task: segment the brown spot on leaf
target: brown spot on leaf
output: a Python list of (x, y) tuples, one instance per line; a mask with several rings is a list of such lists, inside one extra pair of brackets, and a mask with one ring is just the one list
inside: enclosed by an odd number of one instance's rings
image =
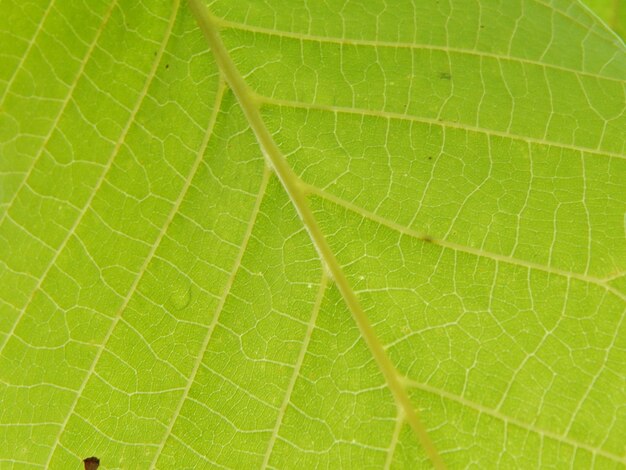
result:
[(100, 464), (100, 460), (97, 457), (93, 456), (87, 458), (83, 460), (85, 470), (97, 470)]

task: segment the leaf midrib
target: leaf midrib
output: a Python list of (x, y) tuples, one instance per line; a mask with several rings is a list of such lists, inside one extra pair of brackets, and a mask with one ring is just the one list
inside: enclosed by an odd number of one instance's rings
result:
[(398, 407), (398, 411), (411, 427), (434, 467), (438, 469), (447, 468), (412, 403), (399, 373), (385, 351), (347, 278), (321, 230), (309, 205), (305, 185), (293, 171), (268, 130), (261, 116), (258, 102), (255, 95), (247, 85), (229, 55), (222, 41), (212, 16), (201, 0), (189, 0), (189, 5), (212, 51), (218, 66), (236, 97), (256, 137), (267, 163), (278, 177), (302, 221), (321, 260), (341, 294), (370, 351), (385, 379)]

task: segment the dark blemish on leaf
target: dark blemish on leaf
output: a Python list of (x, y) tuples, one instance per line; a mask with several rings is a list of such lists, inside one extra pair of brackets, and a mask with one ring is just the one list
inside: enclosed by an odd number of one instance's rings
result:
[(424, 242), (429, 243), (433, 243), (436, 241), (429, 235), (423, 235), (421, 238)]
[(157, 55), (157, 51), (154, 51), (153, 55), (156, 57)]
[(484, 29), (485, 27), (485, 25), (480, 25), (480, 29)]
[(167, 69), (169, 69), (169, 64), (166, 64), (165, 67)]
[(432, 158), (434, 157), (430, 156), (429, 155), (428, 160), (432, 160)]
[(99, 466), (100, 462), (100, 461), (97, 457), (93, 456), (87, 458), (83, 460), (85, 470), (97, 470)]
[(442, 79), (447, 80), (451, 80), (451, 74), (447, 72), (440, 72), (439, 74), (439, 78)]

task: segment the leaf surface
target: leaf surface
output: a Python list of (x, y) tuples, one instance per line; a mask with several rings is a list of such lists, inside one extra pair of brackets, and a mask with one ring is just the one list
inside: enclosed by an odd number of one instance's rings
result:
[(623, 3), (618, 0), (586, 0), (582, 3), (586, 5), (604, 21), (608, 27), (612, 29), (617, 35), (623, 39), (625, 36), (626, 30), (624, 29), (626, 25), (626, 9)]
[(207, 24), (183, 2), (36, 2), (4, 2), (0, 30), (0, 398), (0, 466), (11, 468), (75, 468), (88, 456), (97, 455), (104, 468), (270, 467), (427, 468), (441, 460), (450, 468), (623, 467), (626, 463), (625, 223), (626, 193), (626, 57), (623, 43), (579, 3), (553, 1), (477, 2), (237, 2), (216, 0), (207, 5), (215, 39), (207, 41)]

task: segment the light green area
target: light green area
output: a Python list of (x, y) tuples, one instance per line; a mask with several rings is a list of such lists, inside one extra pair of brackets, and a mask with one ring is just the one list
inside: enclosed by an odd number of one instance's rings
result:
[[(78, 2), (6, 2), (1, 3), (0, 36), (0, 468), (81, 468), (80, 459), (97, 454), (105, 469), (124, 468), (429, 468), (432, 462), (398, 408), (391, 374), (419, 415), (428, 436), (449, 468), (623, 468), (626, 464), (626, 56), (624, 45), (587, 9), (570, 1), (343, 2), (218, 0), (208, 3), (227, 51), (252, 94), (247, 105), (231, 91), (186, 2)], [(250, 105), (257, 109), (271, 141), (260, 144), (250, 126)], [(282, 182), (267, 168), (266, 156), (288, 164)], [(389, 367), (373, 352), (372, 340), (383, 348)], [(372, 327), (372, 338), (364, 338), (360, 313)]]
[(595, 13), (618, 35), (623, 39), (626, 37), (626, 3), (622, 0), (584, 0), (584, 3)]

